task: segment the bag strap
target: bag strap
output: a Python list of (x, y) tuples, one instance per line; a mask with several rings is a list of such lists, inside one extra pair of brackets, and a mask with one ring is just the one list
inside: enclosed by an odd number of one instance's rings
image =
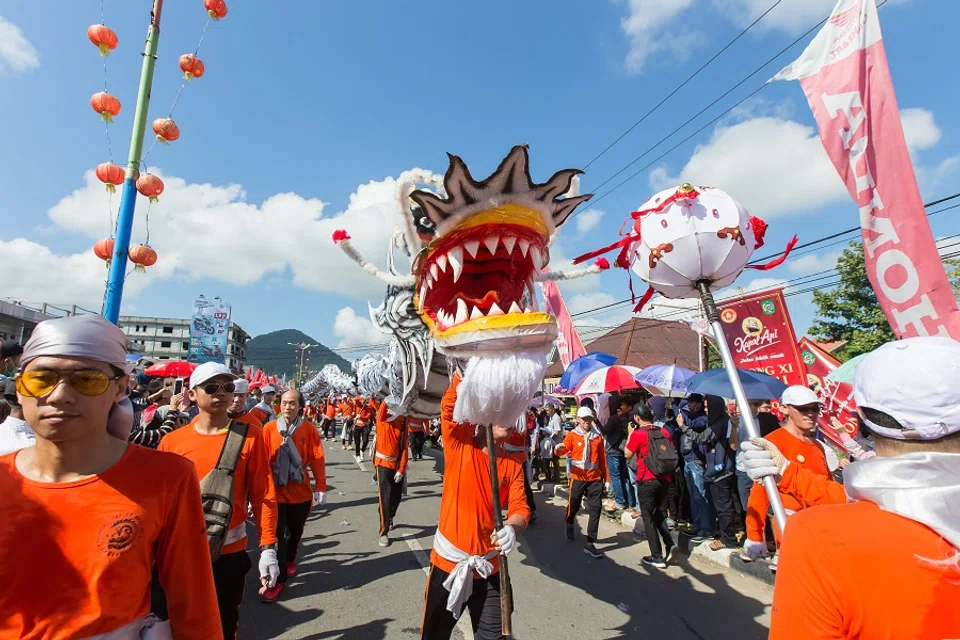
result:
[(232, 474), (236, 468), (246, 435), (248, 430), (249, 424), (245, 422), (241, 422), (231, 421), (228, 427), (228, 432), (222, 448), (215, 468)]

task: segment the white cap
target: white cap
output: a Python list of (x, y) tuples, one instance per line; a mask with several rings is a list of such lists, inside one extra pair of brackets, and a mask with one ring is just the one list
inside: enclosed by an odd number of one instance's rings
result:
[(585, 406), (582, 406), (577, 410), (576, 417), (580, 418), (584, 418), (588, 417), (595, 420), (595, 416), (593, 412), (590, 408)]
[(806, 386), (798, 385), (794, 385), (788, 387), (783, 393), (779, 404), (798, 407), (821, 403), (816, 393)]
[(264, 386), (261, 390), (261, 392), (265, 394), (266, 393), (276, 392), (276, 388), (270, 385), (266, 385), (268, 386)]
[(249, 392), (249, 383), (246, 379), (240, 378), (235, 381), (235, 393), (244, 393), (244, 394)]
[[(861, 418), (871, 431), (881, 436), (899, 440), (938, 439), (960, 431), (960, 342), (944, 337), (915, 337), (885, 344), (865, 356), (858, 364), (854, 379), (854, 398)], [(889, 415), (902, 425), (903, 429), (879, 426), (864, 417), (862, 408), (869, 408)]]
[(190, 379), (189, 388), (194, 389), (211, 379), (218, 376), (228, 376), (235, 381), (238, 377), (230, 371), (224, 364), (213, 362), (208, 362), (200, 365), (192, 372)]

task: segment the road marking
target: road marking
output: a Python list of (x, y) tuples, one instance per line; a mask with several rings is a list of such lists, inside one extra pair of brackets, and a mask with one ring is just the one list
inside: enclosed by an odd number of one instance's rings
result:
[[(422, 547), (417, 539), (413, 537), (409, 533), (400, 537), (413, 552), (423, 571), (428, 577), (430, 572), (430, 562), (429, 555)], [(465, 640), (471, 638), (473, 634), (471, 623), (469, 621), (469, 614), (465, 608), (457, 623), (456, 630), (462, 635)]]

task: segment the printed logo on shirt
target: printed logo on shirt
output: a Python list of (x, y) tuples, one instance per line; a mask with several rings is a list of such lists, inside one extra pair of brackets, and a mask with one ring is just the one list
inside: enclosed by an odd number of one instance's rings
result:
[(143, 535), (143, 520), (138, 514), (129, 513), (115, 516), (112, 523), (103, 525), (98, 535), (97, 544), (99, 549), (106, 555), (110, 557), (117, 557), (126, 553), (134, 547)]

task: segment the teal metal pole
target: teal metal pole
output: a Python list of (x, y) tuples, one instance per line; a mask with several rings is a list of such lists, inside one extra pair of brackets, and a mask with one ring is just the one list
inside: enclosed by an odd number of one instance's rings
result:
[(163, 0), (154, 0), (148, 32), (143, 54), (143, 61), (126, 172), (118, 215), (115, 243), (115, 254), (111, 262), (106, 290), (103, 315), (114, 324), (118, 323), (137, 197), (136, 182), (139, 176), (139, 168), (142, 151), (160, 31), (160, 22)]

